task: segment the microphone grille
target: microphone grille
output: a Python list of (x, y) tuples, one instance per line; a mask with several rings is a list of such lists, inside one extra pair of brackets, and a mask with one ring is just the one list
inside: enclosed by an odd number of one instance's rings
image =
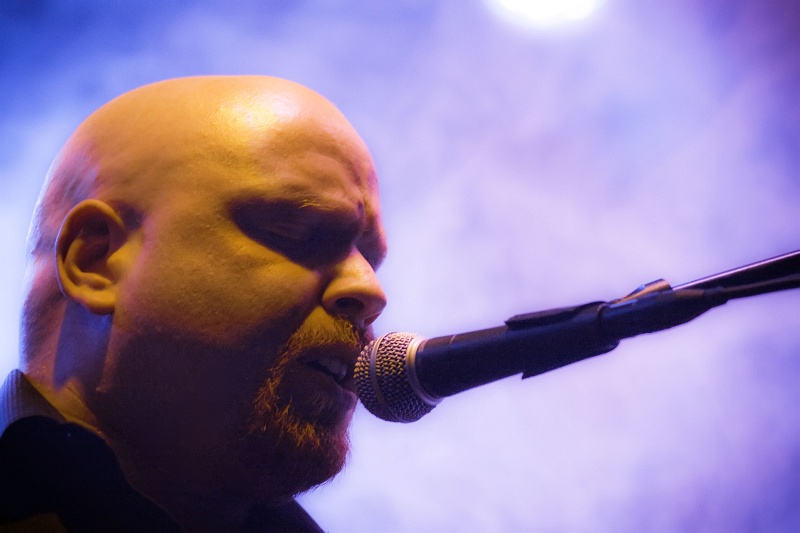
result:
[(431, 405), (422, 400), (415, 392), (409, 380), (407, 369), (407, 356), (411, 343), (421, 337), (410, 333), (389, 333), (374, 340), (362, 350), (357, 360), (354, 373), (358, 395), (365, 407), (374, 415), (387, 421), (408, 423), (415, 421), (431, 411), (435, 405)]

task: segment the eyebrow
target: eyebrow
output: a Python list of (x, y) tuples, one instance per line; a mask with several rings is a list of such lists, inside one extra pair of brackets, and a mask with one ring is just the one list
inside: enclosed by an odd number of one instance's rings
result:
[(229, 204), (229, 210), (239, 210), (244, 209), (258, 214), (260, 218), (266, 222), (275, 221), (291, 221), (311, 218), (313, 223), (337, 223), (344, 219), (350, 219), (362, 226), (362, 220), (355, 221), (350, 209), (344, 206), (340, 208), (332, 204), (327, 205), (323, 202), (316, 201), (308, 196), (299, 196), (295, 198), (281, 198), (253, 197), (234, 199)]
[(343, 202), (340, 208), (317, 201), (305, 195), (299, 195), (293, 198), (273, 198), (260, 196), (234, 199), (229, 204), (228, 208), (237, 219), (243, 213), (250, 223), (255, 222), (260, 226), (285, 224), (288, 229), (294, 227), (312, 232), (327, 229), (339, 230), (343, 233), (350, 233), (354, 244), (376, 271), (386, 257), (388, 250), (383, 233), (379, 227), (378, 218), (369, 216), (366, 208), (361, 204), (358, 217), (354, 217), (351, 209)]

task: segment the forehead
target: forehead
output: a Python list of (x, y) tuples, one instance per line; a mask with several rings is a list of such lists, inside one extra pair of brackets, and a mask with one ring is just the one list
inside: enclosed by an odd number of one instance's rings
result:
[(377, 183), (371, 157), (364, 143), (346, 119), (331, 103), (312, 91), (288, 82), (250, 78), (222, 79), (185, 79), (143, 90), (121, 98), (91, 117), (86, 131), (102, 162), (102, 174), (108, 177), (110, 194), (135, 203), (145, 212), (179, 212), (194, 219), (237, 198), (250, 196), (284, 200), (298, 205), (333, 210), (361, 211), (369, 219), (379, 219)]
[(234, 112), (232, 116), (238, 141), (234, 149), (239, 151), (240, 172), (225, 175), (220, 185), (234, 195), (254, 195), (280, 199), (303, 206), (324, 209), (357, 209), (368, 215), (377, 216), (379, 210), (377, 184), (373, 162), (364, 143), (348, 123), (342, 118), (304, 108), (285, 117), (275, 113), (274, 106), (266, 112)]
[(363, 142), (347, 123), (326, 122), (324, 117), (299, 117), (272, 130), (250, 129), (246, 139), (247, 162), (240, 173), (232, 174), (221, 182), (226, 192), (220, 195), (230, 212), (255, 218), (271, 226), (302, 228), (306, 231), (318, 231), (326, 228), (321, 234), (331, 235), (348, 234), (357, 240), (359, 248), (376, 268), (386, 253), (385, 235), (381, 220), (376, 176), (372, 160)]

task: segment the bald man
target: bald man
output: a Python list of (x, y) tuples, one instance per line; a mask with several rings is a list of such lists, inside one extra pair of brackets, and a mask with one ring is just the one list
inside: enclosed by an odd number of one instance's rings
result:
[(21, 366), (3, 384), (0, 456), (0, 527), (37, 531), (310, 531), (320, 530), (292, 497), (333, 477), (343, 466), (348, 449), (347, 430), (356, 401), (352, 377), (355, 357), (371, 336), (370, 325), (386, 304), (375, 273), (386, 251), (374, 166), (366, 146), (340, 112), (318, 94), (288, 81), (264, 77), (198, 77), (161, 82), (131, 91), (101, 108), (80, 125), (54, 161), (33, 216), (21, 333)]

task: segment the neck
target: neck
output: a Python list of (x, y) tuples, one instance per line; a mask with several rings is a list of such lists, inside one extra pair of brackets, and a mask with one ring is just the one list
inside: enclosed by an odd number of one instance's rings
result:
[(226, 531), (235, 532), (243, 529), (250, 511), (253, 505), (221, 494), (215, 494), (207, 492), (189, 492), (185, 487), (180, 491), (164, 490), (156, 494), (148, 494), (154, 501), (160, 505), (179, 523), (189, 532), (210, 532)]
[(186, 450), (181, 451), (172, 446), (162, 446), (155, 448), (139, 446), (128, 439), (114, 440), (114, 432), (108, 433), (110, 445), (114, 449), (126, 477), (131, 485), (161, 507), (188, 531), (195, 532), (229, 531), (234, 532), (244, 528), (253, 510), (279, 507), (292, 501), (291, 495), (274, 492), (285, 485), (275, 478), (268, 470), (237, 448), (226, 448), (226, 453), (221, 456), (203, 451), (205, 447), (198, 444), (194, 451), (200, 455), (190, 459)]
[[(272, 498), (262, 494), (257, 497), (251, 494), (215, 487), (202, 486), (198, 487), (190, 482), (185, 482), (164, 472), (143, 472), (139, 471), (138, 475), (129, 479), (130, 483), (162, 508), (188, 531), (197, 533), (225, 531), (233, 532), (248, 530), (247, 526), (253, 513), (260, 509), (274, 509), (291, 502), (292, 498)], [(153, 477), (145, 480), (149, 476)]]

